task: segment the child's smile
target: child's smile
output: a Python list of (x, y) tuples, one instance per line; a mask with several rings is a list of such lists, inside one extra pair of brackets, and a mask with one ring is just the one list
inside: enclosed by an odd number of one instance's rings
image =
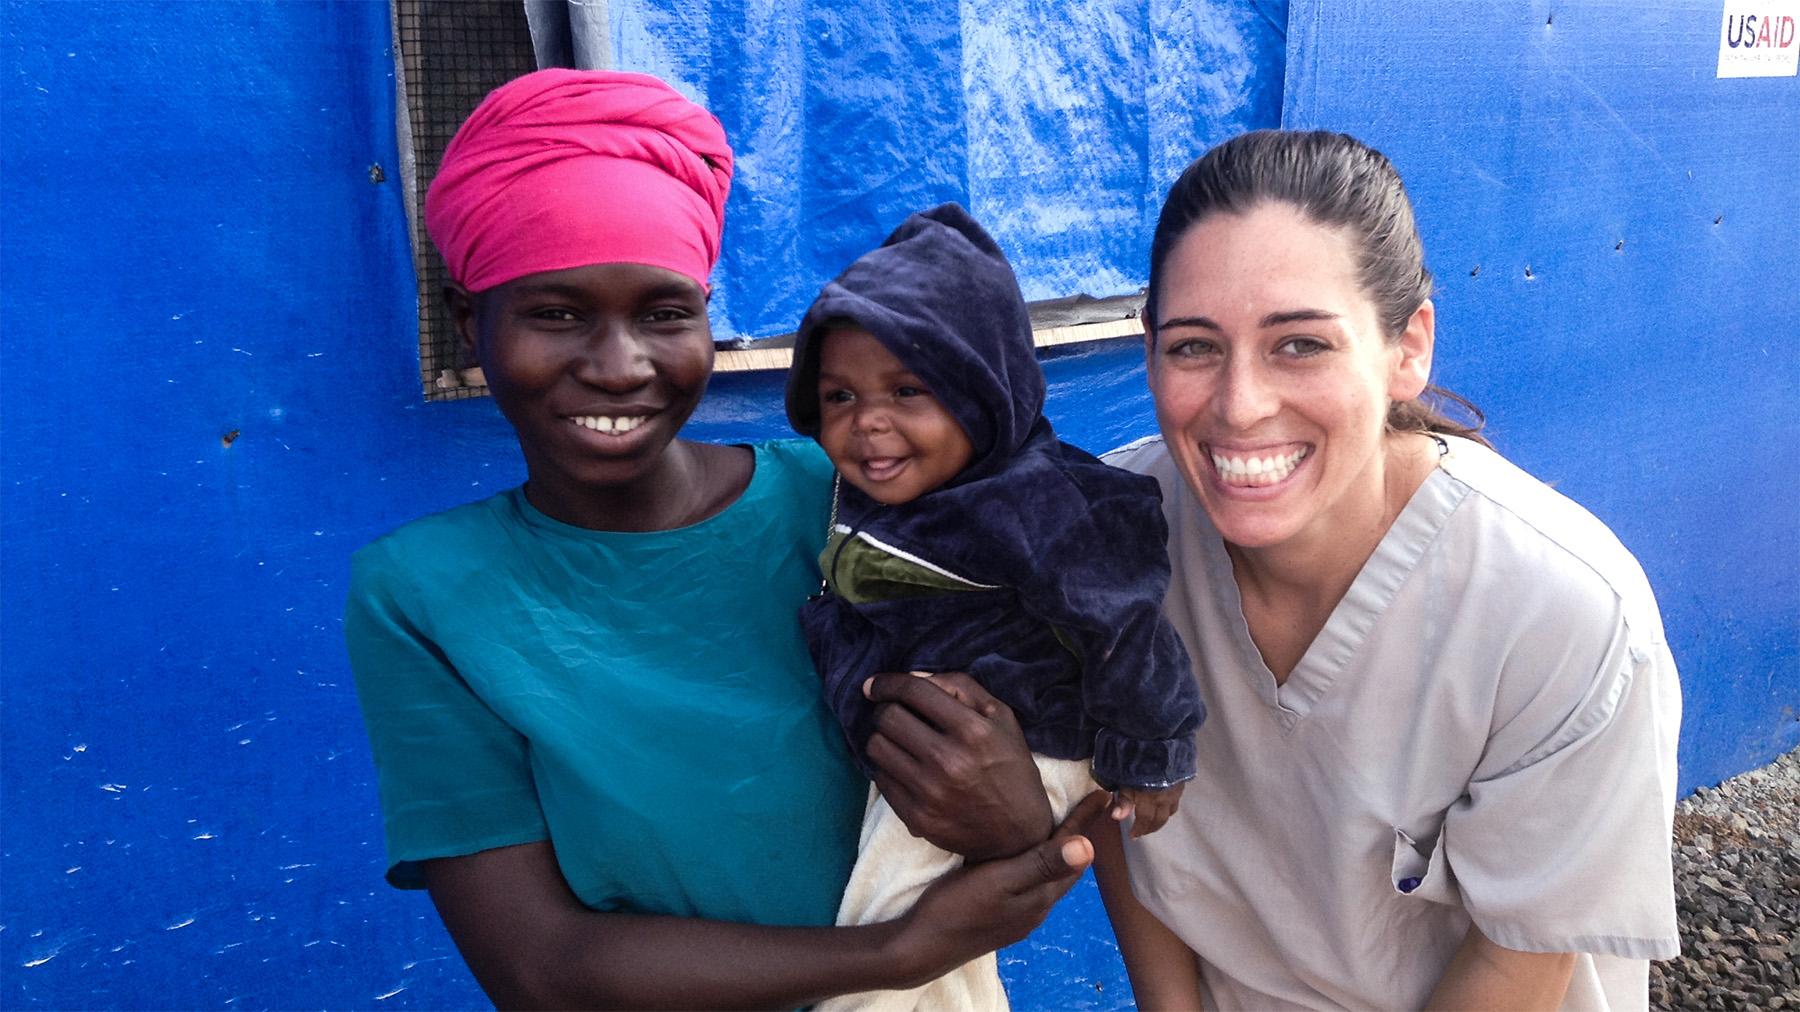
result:
[(969, 464), (974, 450), (960, 424), (912, 372), (867, 331), (847, 326), (830, 331), (821, 343), (819, 376), (820, 444), (844, 479), (880, 503), (895, 504), (910, 501), (950, 481)]

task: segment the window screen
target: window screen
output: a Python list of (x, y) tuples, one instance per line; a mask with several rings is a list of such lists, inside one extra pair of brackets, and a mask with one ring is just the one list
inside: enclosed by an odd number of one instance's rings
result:
[(518, 0), (392, 0), (402, 120), (401, 146), (415, 270), (419, 285), (419, 330), (421, 381), (426, 400), (459, 399), (483, 394), (478, 371), (464, 372), (457, 340), (441, 298), (447, 272), (423, 228), (422, 210), (425, 194), (445, 149), (460, 124), (488, 92), (512, 78), (537, 69), (523, 6)]

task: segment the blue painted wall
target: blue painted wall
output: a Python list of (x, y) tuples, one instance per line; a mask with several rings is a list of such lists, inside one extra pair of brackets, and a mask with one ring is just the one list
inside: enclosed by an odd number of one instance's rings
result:
[(371, 184), (370, 165), (395, 165), (384, 4), (156, 4), (7, 4), (1, 8), (5, 73), (0, 85), (0, 324), (8, 389), (0, 406), (3, 687), (4, 816), (0, 826), (0, 1005), (7, 1007), (371, 1007), (380, 994), (428, 977), (442, 981), (420, 1004), (466, 1004), (473, 999), (424, 904), (382, 886), (371, 773), (337, 626), (347, 553), (383, 527), (515, 481), (506, 436), (483, 405), (418, 404), (412, 297), (402, 204), (392, 182)]
[[(0, 3), (0, 1007), (465, 1007), (481, 1000), (421, 895), (389, 891), (383, 867), (370, 764), (339, 642), (345, 560), (354, 546), (413, 517), (517, 482), (516, 448), (487, 402), (417, 402), (412, 282), (393, 149), (387, 11), (383, 4)], [(1274, 122), (1328, 123), (1365, 133), (1395, 156), (1418, 196), (1441, 296), (1446, 377), (1488, 406), (1502, 446), (1611, 522), (1650, 569), (1668, 615), (1689, 698), (1682, 781), (1713, 782), (1795, 743), (1797, 388), (1793, 209), (1800, 184), (1794, 80), (1712, 82), (1714, 10), (1533, 9), (1531, 25), (1469, 10), (1466, 32), (1436, 22), (1427, 5), (1127, 6), (1069, 30), (1036, 4), (996, 7), (1002, 20), (955, 19), (958, 57), (940, 59), (909, 44), (913, 16), (869, 33), (936, 103), (960, 102), (966, 116), (956, 161), (910, 190), (897, 173), (918, 154), (901, 119), (855, 136), (861, 183), (815, 147), (783, 149), (781, 121), (732, 73), (780, 45), (830, 72), (756, 87), (793, 100), (827, 125), (862, 130), (849, 107), (874, 65), (819, 35), (850, 7), (807, 6), (797, 29), (751, 6), (716, 4), (695, 24), (645, 7), (623, 55), (667, 50), (671, 63), (709, 68), (691, 84), (719, 110), (747, 157), (737, 201), (801, 162), (815, 191), (800, 213), (734, 203), (731, 249), (768, 259), (727, 268), (810, 279), (730, 311), (746, 328), (785, 329), (807, 288), (911, 204), (959, 193), (993, 222), (1031, 283), (1055, 293), (1134, 283), (1157, 191), (1193, 153), (1235, 129)], [(1004, 955), (1022, 1008), (1121, 1007), (1126, 990), (1090, 888), (1067, 902), (1044, 933)], [(1127, 342), (1051, 357), (1051, 417), (1088, 447), (1104, 447), (1150, 430), (1139, 355)], [(776, 378), (719, 377), (694, 431), (708, 439), (780, 432)], [(772, 239), (836, 219), (821, 193), (876, 193), (878, 204), (792, 252)], [(1055, 84), (1068, 121), (1033, 115), (1004, 77)], [(1055, 202), (1076, 189), (1104, 203), (1106, 229)], [(1640, 41), (1629, 59), (1589, 47), (1610, 30)]]

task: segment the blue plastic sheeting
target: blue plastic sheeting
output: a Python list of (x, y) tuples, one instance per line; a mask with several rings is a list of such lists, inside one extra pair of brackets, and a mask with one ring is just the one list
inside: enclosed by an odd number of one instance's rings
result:
[(1795, 397), (1800, 390), (1800, 259), (1793, 208), (1800, 206), (1800, 79), (1715, 79), (1721, 13), (1718, 3), (1462, 5), (1452, 17), (1428, 0), (1316, 0), (1291, 7), (1284, 124), (1345, 129), (1387, 152), (1408, 182), (1438, 281), (1438, 375), (1486, 409), (1501, 450), (1599, 515), (1640, 559), (1659, 597), (1686, 698), (1680, 757), (1682, 791), (1732, 776), (1800, 743), (1800, 459)]
[(962, 202), (987, 226), (1015, 262), (1028, 299), (1133, 294), (1145, 284), (1145, 247), (1166, 186), (1205, 145), (1246, 128), (1276, 125), (1280, 99), (1284, 4), (1183, 3), (1135, 0), (1069, 5), (1017, 0), (955, 4), (714, 0), (709, 4), (612, 0), (607, 7), (616, 66), (663, 75), (721, 117), (739, 157), (713, 311), (718, 334), (763, 337), (792, 331), (817, 288), (912, 212), (947, 200)]
[[(414, 297), (396, 163), (387, 14), (384, 4), (154, 4), (92, 6), (0, 1), (1, 332), (7, 388), (0, 453), (0, 640), (5, 643), (0, 722), (0, 1008), (466, 1008), (484, 1003), (424, 896), (386, 887), (372, 767), (341, 645), (339, 614), (350, 551), (403, 521), (514, 485), (523, 477), (511, 433), (486, 400), (424, 406), (418, 399)], [(703, 81), (737, 134), (750, 130), (727, 246), (756, 260), (786, 322), (817, 281), (915, 204), (963, 193), (912, 189), (909, 162), (925, 145), (882, 152), (876, 125), (832, 115), (805, 149), (778, 145), (782, 118), (872, 94), (874, 118), (898, 90), (921, 120), (950, 90), (866, 83), (906, 72), (927, 53), (860, 59), (817, 38), (829, 11), (791, 29), (780, 9), (753, 16), (740, 6), (734, 23), (714, 9), (689, 38), (681, 24), (635, 28), (635, 46), (750, 53), (717, 71), (737, 92)], [(1123, 1006), (1129, 995), (1089, 885), (1033, 941), (1004, 954), (1020, 1009)], [(1049, 363), (1053, 418), (1091, 448), (1149, 430), (1139, 353), (1127, 343), (1060, 355)], [(1074, 91), (1108, 96), (1160, 52), (1176, 63), (1260, 52), (1279, 62), (1281, 46), (1199, 32), (1192, 42), (1156, 42), (1149, 15), (1123, 16), (1127, 37), (1071, 61)], [(703, 438), (742, 439), (782, 433), (777, 376), (720, 376), (692, 430)], [(1239, 63), (1218, 73), (1185, 66), (1157, 87), (1200, 90), (1208, 141), (1274, 110), (1272, 91)], [(898, 3), (844, 9), (842, 33), (907, 35), (914, 15)], [(835, 69), (803, 79), (757, 72), (756, 53), (785, 39)], [(838, 187), (774, 213), (755, 197), (814, 178)], [(1126, 269), (1147, 233), (1085, 256)], [(1156, 171), (1170, 177), (1187, 154), (1173, 138)], [(850, 213), (858, 174), (880, 203)], [(1231, 94), (1247, 95), (1243, 124), (1222, 112)], [(736, 285), (739, 304), (767, 293), (747, 282)], [(1235, 26), (1237, 14), (1180, 15)], [(1071, 136), (1110, 129), (1097, 114)], [(1044, 172), (1079, 173), (1048, 156)], [(1118, 204), (1143, 201), (1141, 180)]]
[[(412, 276), (395, 166), (387, 14), (383, 4), (135, 4), (104, 7), (0, 1), (0, 330), (7, 388), (0, 453), (0, 693), (0, 1007), (474, 1007), (482, 1001), (424, 897), (385, 887), (374, 782), (337, 625), (349, 552), (399, 522), (514, 485), (522, 476), (510, 432), (488, 402), (419, 403)], [(1601, 514), (1642, 558), (1660, 593), (1688, 693), (1683, 785), (1734, 774), (1795, 741), (1797, 488), (1794, 323), (1800, 312), (1792, 215), (1800, 185), (1800, 101), (1793, 79), (1713, 80), (1718, 8), (1565, 4), (1499, 13), (1405, 1), (1296, 7), (1287, 117), (1357, 131), (1391, 152), (1412, 184), (1441, 284), (1441, 371), (1490, 410), (1503, 449)], [(995, 225), (1036, 294), (1091, 291), (1114, 270), (1139, 285), (1154, 189), (1226, 132), (1270, 122), (1281, 99), (1282, 10), (1154, 3), (1059, 21), (1053, 7), (969, 7), (948, 15), (903, 6), (639, 8), (614, 0), (620, 60), (662, 67), (719, 110), (744, 155), (728, 238), (727, 300), (784, 330), (818, 282), (919, 203), (962, 196)], [(1002, 954), (1019, 1009), (1126, 1006), (1128, 995), (1090, 887), (1083, 887), (1030, 942)], [(1126, 341), (1052, 355), (1049, 415), (1068, 438), (1096, 450), (1152, 430), (1139, 350)], [(777, 376), (717, 376), (692, 433), (739, 440), (782, 433)], [(1085, 233), (1057, 198), (1085, 187), (1110, 225)], [(955, 40), (956, 58), (891, 45), (916, 31)], [(962, 125), (926, 128), (955, 107)]]

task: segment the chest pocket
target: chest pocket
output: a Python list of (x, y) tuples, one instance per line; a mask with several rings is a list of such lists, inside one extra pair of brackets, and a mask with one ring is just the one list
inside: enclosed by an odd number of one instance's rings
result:
[(1415, 899), (1452, 906), (1461, 906), (1462, 902), (1448, 863), (1445, 844), (1445, 834), (1442, 825), (1429, 846), (1420, 844), (1402, 829), (1395, 828), (1391, 869), (1392, 885), (1395, 891)]

